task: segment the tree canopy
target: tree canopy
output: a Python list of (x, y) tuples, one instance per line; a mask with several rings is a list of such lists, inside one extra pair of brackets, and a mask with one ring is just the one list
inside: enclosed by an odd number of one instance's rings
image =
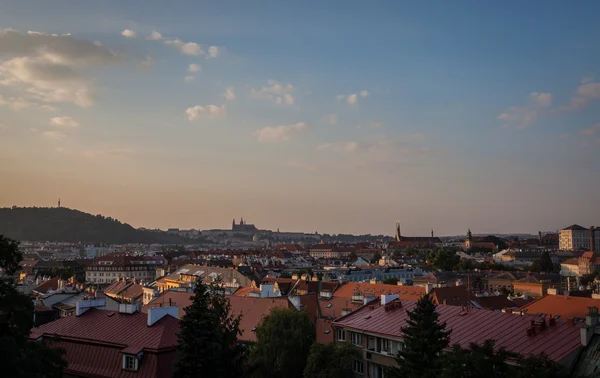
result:
[(304, 311), (297, 311), (285, 308), (273, 308), (269, 314), (262, 320), (256, 330), (257, 341), (250, 353), (250, 362), (255, 378), (278, 378), (282, 377), (291, 378), (301, 378), (303, 374), (310, 349), (316, 338), (315, 326)]
[(322, 344), (314, 343), (310, 349), (310, 354), (309, 354), (303, 376), (305, 378), (353, 378), (354, 374), (352, 368), (352, 364), (354, 360), (360, 360), (361, 356), (358, 350), (348, 343), (336, 343)]
[(218, 288), (218, 283), (208, 286), (199, 278), (195, 287), (191, 305), (186, 308), (186, 312), (180, 323), (180, 330), (177, 351), (178, 357), (175, 368), (175, 377), (197, 377), (200, 371), (205, 376), (236, 378), (242, 376), (244, 363), (243, 350), (237, 343), (237, 337), (240, 333), (239, 324), (241, 317), (232, 315), (229, 301)]
[(17, 242), (0, 235), (0, 266), (2, 273), (0, 277), (0, 365), (2, 369), (3, 376), (18, 378), (34, 377), (45, 378), (62, 377), (62, 373), (67, 363), (62, 357), (62, 350), (52, 348), (49, 342), (43, 341), (35, 342), (29, 340), (30, 331), (33, 326), (33, 303), (30, 298), (19, 293), (16, 288), (16, 284), (13, 276), (19, 269), (19, 263), (22, 258)]
[(439, 314), (437, 313), (435, 305), (428, 294), (420, 298), (412, 311), (407, 311), (408, 319), (408, 326), (401, 329), (404, 335), (404, 348), (397, 354), (396, 361), (399, 367), (391, 367), (388, 372), (389, 376), (401, 378), (435, 378), (440, 376), (442, 369), (442, 352), (449, 344), (451, 331), (446, 331), (446, 324), (438, 321)]

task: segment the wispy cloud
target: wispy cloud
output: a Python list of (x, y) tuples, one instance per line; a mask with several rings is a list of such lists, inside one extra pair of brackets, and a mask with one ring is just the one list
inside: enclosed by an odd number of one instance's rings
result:
[(62, 140), (66, 138), (67, 136), (64, 132), (56, 130), (50, 130), (46, 131), (42, 132), (43, 133), (41, 134), (47, 138), (55, 140)]
[(198, 64), (190, 64), (188, 68), (188, 71), (193, 73), (202, 71), (201, 70), (201, 66)]
[(121, 34), (122, 36), (128, 39), (132, 39), (136, 38), (137, 35), (135, 31), (128, 29), (126, 29), (121, 32)]
[(529, 98), (532, 103), (525, 106), (516, 106), (510, 107), (497, 117), (499, 119), (514, 125), (518, 129), (523, 129), (538, 119), (539, 116), (545, 112), (552, 105), (553, 96), (551, 93), (533, 92), (529, 96)]
[(0, 64), (0, 83), (22, 91), (29, 98), (36, 101), (55, 103), (60, 102), (73, 103), (79, 106), (84, 107), (92, 105), (94, 101), (93, 90), (93, 81), (84, 74), (82, 69), (89, 69), (107, 65), (117, 62), (117, 57), (105, 47), (89, 41), (77, 39), (67, 34), (60, 35), (35, 32), (22, 33), (11, 29), (0, 30), (0, 54), (13, 57)]
[(62, 116), (58, 117), (54, 117), (50, 119), (49, 124), (52, 126), (68, 128), (74, 128), (80, 126), (80, 123), (76, 121), (76, 120), (69, 116)]
[(202, 55), (206, 52), (202, 48), (200, 44), (193, 42), (185, 42), (178, 39), (173, 39), (171, 40), (164, 40), (165, 45), (173, 47), (177, 49), (182, 53), (186, 55), (195, 56)]
[(184, 77), (184, 81), (189, 83), (190, 82), (194, 81), (196, 78), (195, 76), (191, 75)]
[(217, 58), (220, 54), (221, 50), (219, 47), (215, 46), (210, 46), (208, 49), (208, 56), (212, 58)]
[(22, 97), (14, 97), (4, 98), (0, 93), (0, 106), (6, 106), (15, 111), (20, 111), (24, 109), (34, 108), (38, 108), (43, 110), (52, 111), (56, 111), (57, 109), (56, 107), (48, 105), (43, 105), (39, 103), (32, 101), (26, 99)]
[(586, 128), (579, 131), (579, 134), (588, 136), (593, 135), (597, 134), (595, 133), (600, 133), (600, 123), (598, 123)]
[(582, 109), (588, 106), (590, 102), (600, 99), (600, 82), (587, 82), (580, 85), (575, 91), (570, 100), (568, 104), (564, 105), (559, 109), (567, 111), (572, 111)]
[(300, 122), (295, 124), (290, 125), (272, 126), (265, 127), (256, 131), (255, 134), (256, 137), (259, 142), (273, 143), (278, 142), (283, 142), (291, 140), (294, 133), (295, 134), (307, 130), (310, 126), (304, 122)]
[(349, 104), (351, 105), (355, 105), (358, 101), (358, 97), (361, 96), (359, 97), (365, 98), (369, 96), (370, 94), (367, 90), (363, 90), (358, 93), (344, 94), (340, 94), (336, 96), (337, 99), (341, 101), (345, 101)]
[(163, 37), (162, 37), (161, 33), (160, 33), (156, 31), (152, 31), (152, 33), (145, 39), (150, 40), (162, 40)]
[(204, 106), (196, 105), (198, 106), (191, 107), (186, 110), (186, 114), (189, 120), (193, 121), (199, 118), (204, 117), (213, 119), (217, 118), (221, 118), (226, 116), (226, 110), (225, 105), (220, 106), (212, 105), (208, 105)]
[(231, 101), (235, 100), (236, 96), (235, 91), (233, 87), (228, 87), (225, 92), (223, 96), (227, 101)]
[(284, 104), (293, 105), (295, 100), (292, 94), (294, 90), (293, 85), (289, 83), (284, 85), (274, 80), (268, 80), (268, 86), (263, 86), (259, 89), (251, 89), (250, 93), (252, 98), (262, 100), (266, 100), (271, 101), (279, 105)]

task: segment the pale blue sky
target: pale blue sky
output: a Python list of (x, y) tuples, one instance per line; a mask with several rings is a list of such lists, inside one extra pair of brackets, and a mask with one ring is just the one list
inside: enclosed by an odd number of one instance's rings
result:
[(572, 223), (599, 224), (600, 92), (600, 4), (591, 0), (572, 3), (553, 1), (456, 2), (354, 1), (174, 1), (102, 1), (0, 1), (0, 49), (0, 174), (10, 183), (1, 187), (0, 206), (53, 204), (60, 195), (65, 206), (110, 215), (139, 227), (222, 228), (241, 215), (261, 227), (313, 232), (392, 233), (395, 219), (401, 219), (406, 234), (450, 234), (472, 232), (533, 232), (558, 229)]

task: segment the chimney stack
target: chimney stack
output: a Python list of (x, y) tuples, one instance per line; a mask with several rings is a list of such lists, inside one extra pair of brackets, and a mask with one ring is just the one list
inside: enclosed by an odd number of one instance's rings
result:
[(596, 252), (595, 249), (595, 228), (596, 227), (592, 226), (590, 228), (590, 251), (592, 252)]

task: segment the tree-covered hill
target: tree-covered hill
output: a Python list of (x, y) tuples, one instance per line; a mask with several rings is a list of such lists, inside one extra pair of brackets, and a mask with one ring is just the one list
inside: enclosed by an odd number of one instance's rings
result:
[(117, 244), (136, 243), (188, 244), (196, 242), (188, 239), (158, 231), (140, 230), (134, 228), (128, 224), (122, 223), (116, 219), (99, 215), (93, 215), (73, 209), (63, 208), (23, 207), (14, 207), (10, 208), (0, 208), (0, 233), (15, 240), (32, 241), (51, 241)]

